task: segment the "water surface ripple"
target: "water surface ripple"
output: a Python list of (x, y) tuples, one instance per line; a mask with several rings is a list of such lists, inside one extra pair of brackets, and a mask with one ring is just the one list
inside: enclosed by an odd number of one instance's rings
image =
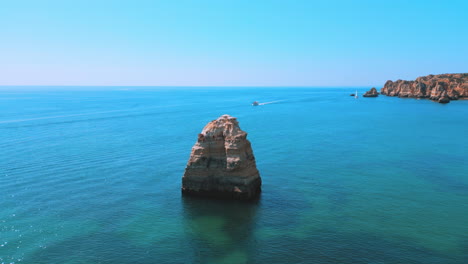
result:
[[(0, 263), (70, 264), (75, 263), (313, 263), (385, 263), (468, 264), (468, 138), (468, 101), (456, 101), (443, 105), (424, 100), (402, 99), (386, 97), (353, 99), (354, 88), (307, 89), (303, 88), (170, 88), (122, 89), (110, 87), (106, 90), (70, 91), (0, 91)], [(192, 147), (203, 125), (223, 114), (239, 117), (241, 128), (248, 132), (264, 184), (261, 199), (251, 203), (196, 199), (180, 196), (181, 178)], [(269, 103), (256, 107), (249, 105), (254, 101)]]

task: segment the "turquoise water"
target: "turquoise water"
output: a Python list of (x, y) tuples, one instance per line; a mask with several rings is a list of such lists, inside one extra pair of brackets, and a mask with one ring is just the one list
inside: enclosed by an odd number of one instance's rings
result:
[[(468, 101), (452, 101), (448, 106), (421, 100), (384, 97), (355, 99), (349, 96), (355, 89), (216, 88), (113, 88), (79, 91), (40, 90), (16, 91), (4, 87), (0, 94), (0, 263), (114, 263), (373, 263), (468, 263)], [(180, 197), (181, 178), (192, 147), (204, 125), (223, 114), (237, 116), (242, 129), (248, 132), (263, 181), (263, 192), (260, 200), (252, 203), (221, 201)], [(261, 102), (282, 101), (257, 107), (249, 106), (254, 99)]]

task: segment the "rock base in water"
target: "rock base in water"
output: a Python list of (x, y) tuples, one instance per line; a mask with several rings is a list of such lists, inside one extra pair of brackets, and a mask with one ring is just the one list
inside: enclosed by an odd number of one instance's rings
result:
[(450, 102), (450, 99), (446, 96), (441, 98), (437, 101), (440, 103), (445, 104)]
[(236, 118), (226, 115), (224, 115), (219, 118), (207, 124), (203, 130), (198, 136), (198, 139), (192, 150), (182, 181), (182, 192), (186, 194), (209, 197), (237, 199), (245, 199), (247, 200), (257, 198), (261, 191), (261, 179), (257, 169), (253, 153), (250, 142), (246, 139), (247, 133), (241, 130)]
[[(257, 178), (251, 182), (242, 184), (237, 184), (227, 183), (223, 184), (225, 188), (214, 187), (219, 185), (219, 183), (212, 183), (212, 187), (203, 188), (197, 189), (190, 187), (193, 183), (189, 181), (185, 183), (186, 187), (182, 187), (182, 193), (185, 195), (197, 196), (202, 197), (222, 199), (248, 200), (252, 200), (258, 198), (261, 192), (261, 179)], [(182, 184), (184, 185), (184, 179)]]

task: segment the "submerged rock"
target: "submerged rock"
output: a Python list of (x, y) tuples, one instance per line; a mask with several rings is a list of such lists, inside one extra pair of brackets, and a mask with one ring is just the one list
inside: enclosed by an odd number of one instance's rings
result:
[(374, 87), (372, 87), (371, 90), (370, 90), (363, 94), (363, 97), (377, 97), (379, 93), (378, 93), (376, 88)]
[(212, 121), (207, 124), (199, 135), (196, 144), (194, 145), (182, 179), (182, 193), (189, 194), (222, 198), (245, 199), (251, 199), (257, 197), (261, 191), (261, 180), (250, 143), (247, 139), (247, 133), (240, 129), (237, 119), (228, 115), (224, 115)]

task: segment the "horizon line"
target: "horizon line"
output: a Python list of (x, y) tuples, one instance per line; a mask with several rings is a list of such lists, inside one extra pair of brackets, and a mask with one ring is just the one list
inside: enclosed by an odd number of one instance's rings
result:
[(348, 88), (359, 87), (379, 87), (375, 85), (337, 85), (331, 86), (309, 85), (8, 85), (0, 84), (0, 87), (143, 87), (141, 88), (150, 87), (159, 87), (163, 88), (168, 87), (175, 87), (173, 88), (181, 87), (185, 87), (202, 88), (206, 87), (213, 88), (221, 87), (232, 88), (287, 88), (285, 87), (292, 88), (345, 88), (350, 87)]

